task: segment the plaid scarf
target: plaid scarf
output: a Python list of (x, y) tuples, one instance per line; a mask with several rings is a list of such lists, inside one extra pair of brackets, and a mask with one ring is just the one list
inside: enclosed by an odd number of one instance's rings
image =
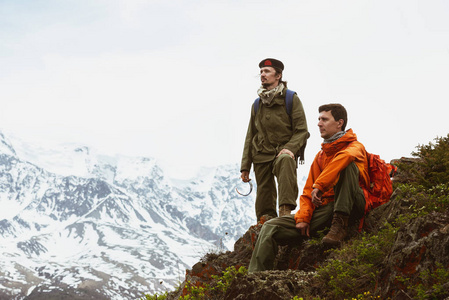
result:
[(278, 86), (270, 90), (266, 90), (263, 86), (260, 87), (257, 92), (259, 96), (263, 103), (264, 104), (270, 104), (274, 97), (278, 94), (282, 93), (282, 92), (284, 88), (284, 84), (282, 83), (281, 82)]

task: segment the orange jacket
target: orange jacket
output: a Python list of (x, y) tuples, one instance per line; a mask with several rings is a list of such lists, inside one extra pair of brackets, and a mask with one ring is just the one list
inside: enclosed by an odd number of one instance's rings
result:
[(316, 156), (311, 166), (307, 180), (304, 188), (303, 193), (300, 197), (300, 208), (295, 215), (296, 223), (305, 222), (309, 224), (315, 207), (311, 201), (311, 194), (314, 188), (316, 188), (323, 192), (322, 199), (324, 205), (334, 200), (334, 193), (333, 188), (338, 182), (340, 172), (347, 167), (350, 163), (354, 161), (359, 170), (359, 184), (363, 190), (369, 189), (368, 161), (365, 148), (358, 140), (356, 136), (350, 128), (344, 136), (332, 143), (322, 144), (322, 150)]

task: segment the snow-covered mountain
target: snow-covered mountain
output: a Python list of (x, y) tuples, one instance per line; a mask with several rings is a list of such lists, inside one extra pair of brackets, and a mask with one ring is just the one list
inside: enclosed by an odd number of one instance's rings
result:
[(238, 177), (239, 169), (237, 165), (223, 166), (201, 172), (202, 176), (189, 181), (173, 181), (165, 177), (156, 160), (151, 158), (99, 155), (88, 147), (68, 145), (50, 149), (29, 145), (0, 133), (0, 256), (0, 299), (58, 299), (62, 294), (83, 299), (135, 299), (141, 297), (143, 293), (161, 291), (171, 288), (184, 277), (184, 272), (208, 252), (231, 249), (234, 242), (255, 222), (254, 209), (254, 192), (248, 197), (239, 196), (234, 189), (240, 182)]

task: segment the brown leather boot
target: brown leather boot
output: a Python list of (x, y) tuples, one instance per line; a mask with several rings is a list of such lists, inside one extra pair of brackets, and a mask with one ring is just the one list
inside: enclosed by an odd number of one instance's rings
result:
[(341, 244), (342, 240), (343, 241), (347, 234), (348, 222), (349, 216), (343, 214), (338, 212), (335, 212), (333, 216), (332, 224), (329, 232), (322, 240), (323, 243), (329, 245), (333, 246), (337, 246)]
[(290, 205), (281, 205), (279, 208), (279, 217), (285, 216), (286, 215), (290, 215), (292, 210)]

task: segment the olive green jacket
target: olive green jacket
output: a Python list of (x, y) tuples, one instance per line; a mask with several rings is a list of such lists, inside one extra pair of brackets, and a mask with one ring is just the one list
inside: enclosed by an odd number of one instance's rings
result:
[(260, 106), (256, 115), (254, 109), (254, 104), (252, 105), (250, 122), (249, 123), (243, 151), (241, 166), (241, 171), (250, 171), (252, 163), (260, 163), (273, 161), (278, 153), (285, 148), (293, 152), (298, 160), (298, 156), (303, 156), (307, 139), (310, 135), (307, 128), (306, 118), (302, 104), (296, 93), (294, 94), (293, 99), (291, 116), (289, 116), (286, 110), (285, 101), (286, 87), (282, 93), (276, 96), (269, 105), (264, 104), (260, 101)]

